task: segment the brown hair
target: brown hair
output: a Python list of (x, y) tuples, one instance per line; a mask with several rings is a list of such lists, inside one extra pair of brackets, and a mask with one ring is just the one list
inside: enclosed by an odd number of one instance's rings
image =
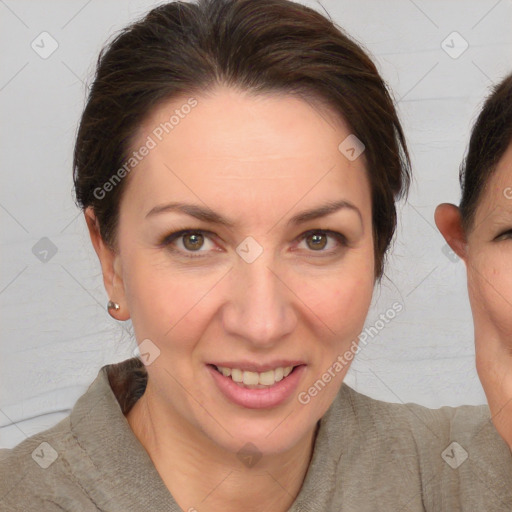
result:
[(467, 154), (461, 166), (459, 176), (462, 189), (462, 196), (460, 208), (464, 228), (467, 232), (472, 228), (477, 207), (483, 191), (508, 147), (512, 142), (512, 73), (494, 87), (491, 94), (487, 98), (472, 130)]
[(147, 385), (148, 377), (147, 369), (140, 358), (133, 357), (128, 360), (106, 366), (106, 372), (109, 383), (123, 414), (126, 415), (137, 401), (144, 393)]
[(114, 249), (119, 205), (126, 179), (121, 181), (106, 195), (96, 193), (126, 161), (137, 130), (150, 111), (163, 102), (180, 95), (201, 95), (221, 84), (256, 93), (283, 92), (296, 95), (307, 100), (319, 99), (345, 120), (365, 146), (364, 156), (371, 184), (376, 277), (381, 277), (385, 253), (392, 239), (396, 225), (395, 201), (406, 194), (410, 179), (410, 164), (404, 136), (392, 99), (374, 64), (365, 51), (330, 20), (312, 9), (288, 0), (200, 0), (196, 3), (172, 2), (154, 8), (141, 20), (125, 28), (100, 53), (95, 77), (79, 127), (74, 154), (74, 180), (77, 204), (83, 209), (91, 205), (99, 221), (101, 236)]

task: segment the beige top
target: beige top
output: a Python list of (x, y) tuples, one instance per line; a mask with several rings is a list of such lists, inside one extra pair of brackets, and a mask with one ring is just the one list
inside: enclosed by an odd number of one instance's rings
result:
[[(390, 404), (371, 399), (343, 385), (331, 407), (320, 422), (312, 459), (303, 485), (289, 512), (402, 512), (432, 511), (504, 512), (512, 510), (512, 455), (490, 422), (488, 408), (466, 406), (433, 410), (410, 404)], [(44, 512), (48, 511), (113, 512), (177, 512), (181, 510), (164, 484), (147, 453), (133, 433), (124, 415), (144, 391), (146, 376), (145, 367), (135, 357), (118, 364), (104, 366), (85, 394), (80, 397), (69, 416), (50, 429), (32, 436), (10, 450), (0, 450), (0, 511)], [(124, 396), (120, 391), (120, 382), (128, 383), (129, 392)]]

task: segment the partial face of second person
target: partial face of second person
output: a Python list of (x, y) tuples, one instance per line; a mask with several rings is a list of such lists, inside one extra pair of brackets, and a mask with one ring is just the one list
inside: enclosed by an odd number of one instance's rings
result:
[(436, 223), (453, 249), (466, 263), (468, 280), (468, 290), (474, 321), (477, 370), (489, 403), (493, 422), (504, 440), (512, 447), (512, 145), (510, 145), (496, 167), (480, 197), (472, 226), (465, 233), (462, 227), (460, 213), (457, 207), (446, 204), (440, 205), (436, 212)]
[[(156, 416), (205, 447), (211, 445), (234, 454), (250, 441), (264, 454), (286, 452), (308, 437), (333, 401), (349, 365), (305, 406), (298, 401), (299, 392), (307, 391), (348, 348), (360, 333), (370, 304), (375, 280), (370, 183), (362, 156), (350, 162), (337, 148), (351, 132), (344, 122), (326, 110), (321, 111), (296, 97), (275, 94), (254, 96), (221, 87), (212, 96), (196, 97), (198, 104), (132, 171), (120, 207), (117, 255), (98, 245), (108, 295), (122, 305), (125, 319), (131, 317), (138, 342), (149, 339), (161, 353), (148, 367), (148, 389)], [(272, 386), (257, 397), (234, 390), (231, 378), (222, 376), (214, 366), (261, 372), (287, 366), (296, 367), (275, 392)], [(184, 98), (163, 104), (145, 120), (132, 149), (142, 146), (149, 135), (188, 99)], [(321, 209), (334, 206), (328, 214)]]

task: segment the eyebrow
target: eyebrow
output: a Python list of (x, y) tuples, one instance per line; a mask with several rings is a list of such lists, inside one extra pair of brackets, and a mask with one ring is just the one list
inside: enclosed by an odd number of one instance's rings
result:
[[(174, 212), (183, 213), (203, 221), (224, 226), (230, 228), (235, 227), (235, 222), (229, 220), (209, 208), (187, 203), (174, 202), (169, 204), (158, 205), (153, 208), (146, 214), (146, 218), (163, 213)], [(296, 225), (320, 218), (334, 213), (340, 210), (345, 209), (351, 210), (358, 214), (361, 224), (363, 224), (363, 219), (360, 210), (353, 204), (345, 200), (330, 202), (318, 207), (298, 213), (287, 222), (288, 225)]]

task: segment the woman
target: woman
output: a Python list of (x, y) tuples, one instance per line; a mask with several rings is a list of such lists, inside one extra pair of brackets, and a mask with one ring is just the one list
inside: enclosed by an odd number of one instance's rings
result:
[(395, 201), (405, 194), (409, 181), (409, 162), (402, 130), (385, 84), (365, 52), (322, 15), (287, 0), (203, 0), (196, 3), (170, 3), (157, 8), (117, 37), (100, 56), (96, 77), (78, 131), (74, 161), (76, 195), (101, 264), (110, 314), (120, 322), (131, 318), (141, 357), (104, 367), (66, 420), (3, 454), (1, 495), (8, 510), (203, 511), (255, 510), (290, 511), (502, 510), (512, 504), (511, 491), (495, 484), (512, 476), (510, 457), (503, 451), (503, 442), (486, 419), (486, 408), (428, 409), (381, 403), (341, 385), (353, 356), (352, 345), (362, 328), (396, 223)]
[(439, 229), (456, 254), (466, 263), (469, 295), (474, 320), (477, 370), (489, 403), (493, 423), (507, 444), (512, 448), (512, 380), (511, 376), (512, 360), (512, 275), (510, 268), (512, 260), (512, 74), (496, 86), (486, 101), (472, 131), (467, 157), (461, 171), (462, 198), (460, 208), (450, 204), (440, 204), (436, 210), (436, 222)]

